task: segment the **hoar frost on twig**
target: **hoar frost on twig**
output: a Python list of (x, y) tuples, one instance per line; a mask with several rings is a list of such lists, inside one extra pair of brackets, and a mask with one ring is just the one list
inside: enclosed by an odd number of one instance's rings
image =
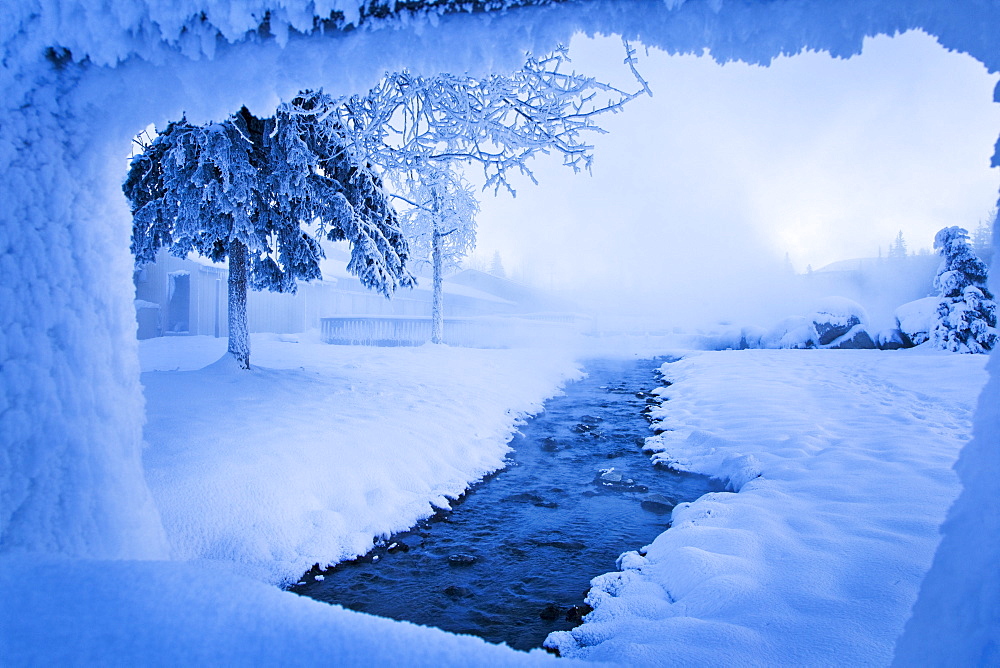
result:
[(388, 75), (367, 94), (349, 97), (337, 109), (342, 124), (361, 160), (372, 163), (388, 172), (407, 172), (417, 163), (477, 163), (484, 169), (485, 188), (515, 192), (508, 174), (519, 173), (538, 183), (526, 160), (539, 153), (558, 153), (573, 171), (590, 170), (594, 147), (583, 140), (586, 132), (605, 133), (594, 120), (602, 114), (619, 112), (627, 102), (652, 91), (637, 70), (635, 50), (625, 41), (625, 62), (639, 87), (632, 93), (566, 69), (570, 60), (565, 47), (539, 59), (528, 54), (524, 66), (510, 74), (498, 74), (479, 79), (464, 75), (442, 74), (426, 77), (405, 71)]

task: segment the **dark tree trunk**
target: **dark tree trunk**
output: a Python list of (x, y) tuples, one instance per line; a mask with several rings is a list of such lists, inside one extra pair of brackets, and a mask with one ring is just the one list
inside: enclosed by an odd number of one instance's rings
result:
[(229, 328), (228, 351), (243, 369), (250, 369), (250, 348), (247, 316), (248, 254), (246, 246), (238, 240), (230, 240), (229, 245), (228, 260), (229, 264), (228, 285), (228, 322)]

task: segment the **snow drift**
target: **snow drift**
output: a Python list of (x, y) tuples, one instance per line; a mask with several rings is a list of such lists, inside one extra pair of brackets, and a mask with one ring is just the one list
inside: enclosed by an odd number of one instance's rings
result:
[[(975, 398), (985, 379), (984, 359), (920, 349), (890, 353), (868, 350), (754, 350), (696, 353), (661, 368), (670, 385), (655, 391), (662, 403), (650, 414), (661, 433), (646, 440), (654, 461), (675, 469), (712, 475), (725, 481), (730, 492), (711, 493), (674, 509), (671, 528), (638, 553), (622, 555), (619, 571), (596, 578), (587, 600), (596, 608), (576, 630), (551, 634), (549, 642), (566, 656), (598, 660), (628, 660), (644, 665), (887, 665), (939, 540), (938, 527), (960, 487), (951, 467), (968, 438)], [(951, 665), (983, 665), (970, 658)], [(906, 664), (923, 664), (910, 655)]]
[(431, 345), (414, 348), (380, 348), (330, 345), (286, 336), (254, 335), (255, 368), (245, 373), (229, 356), (200, 369), (197, 362), (224, 355), (225, 340), (206, 337), (159, 338), (142, 342), (143, 380), (147, 395), (146, 472), (176, 560), (213, 560), (232, 566), (238, 572), (272, 584), (292, 584), (316, 562), (324, 566), (367, 553), (375, 540), (408, 528), (461, 495), (469, 484), (502, 467), (510, 439), (523, 417), (538, 410), (563, 382), (580, 374), (570, 355), (549, 350), (482, 350)]

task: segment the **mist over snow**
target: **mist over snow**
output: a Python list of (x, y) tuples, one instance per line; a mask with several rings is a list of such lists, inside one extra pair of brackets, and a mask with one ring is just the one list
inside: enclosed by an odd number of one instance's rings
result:
[[(809, 309), (815, 297), (790, 277), (840, 260), (877, 257), (902, 230), (912, 252), (931, 247), (936, 230), (957, 224), (972, 230), (995, 204), (999, 170), (990, 167), (991, 150), (1000, 126), (1000, 107), (991, 99), (998, 76), (967, 55), (948, 52), (926, 33), (912, 31), (893, 37), (866, 38), (862, 55), (840, 60), (820, 51), (779, 57), (768, 67), (736, 63), (718, 64), (708, 57), (673, 55), (639, 46), (639, 68), (655, 94), (629, 103), (623, 113), (598, 119), (609, 134), (591, 136), (596, 149), (592, 176), (571, 173), (554, 158), (533, 163), (539, 187), (522, 180), (516, 198), (483, 192), (479, 239), (484, 258), (499, 250), (508, 269), (513, 267), (541, 287), (564, 291), (584, 308), (609, 316), (642, 314), (644, 321), (666, 325), (703, 325), (723, 320), (767, 324), (775, 319)], [(617, 37), (588, 38), (578, 34), (569, 46), (576, 70), (623, 87), (634, 87)], [(868, 304), (876, 321), (890, 317), (880, 303)]]

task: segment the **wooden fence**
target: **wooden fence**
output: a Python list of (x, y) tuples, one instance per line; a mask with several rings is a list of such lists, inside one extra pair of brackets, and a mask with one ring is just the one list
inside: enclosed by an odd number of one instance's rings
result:
[[(548, 342), (574, 333), (577, 329), (574, 323), (550, 318), (483, 316), (482, 317), (444, 318), (444, 343), (455, 346), (479, 348), (507, 348)], [(339, 345), (402, 346), (419, 346), (431, 340), (431, 318), (416, 316), (353, 316), (321, 318), (322, 337), (325, 342)]]

